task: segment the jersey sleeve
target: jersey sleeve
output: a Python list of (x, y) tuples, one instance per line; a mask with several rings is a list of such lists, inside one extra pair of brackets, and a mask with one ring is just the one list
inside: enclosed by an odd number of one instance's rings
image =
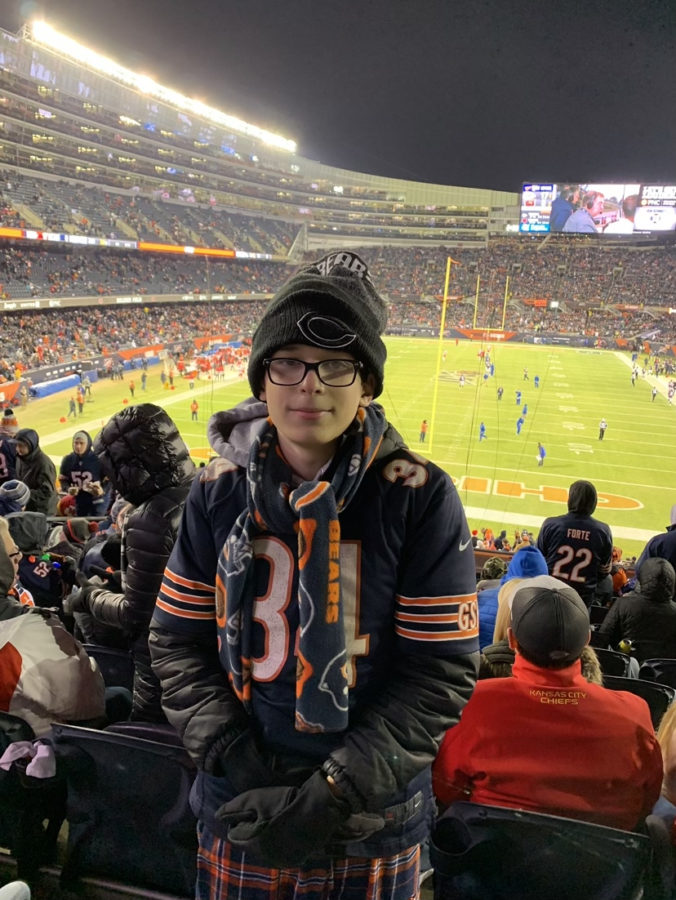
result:
[(395, 604), (395, 628), (401, 651), (405, 653), (419, 653), (449, 656), (477, 651), (479, 630), (475, 562), (470, 532), (459, 496), (449, 477), (433, 468), (428, 475), (438, 483), (433, 484), (428, 503), (415, 506), (414, 519), (409, 525), (409, 537), (406, 543)]
[(217, 555), (210, 522), (206, 509), (204, 485), (201, 479), (195, 479), (185, 505), (178, 537), (166, 566), (156, 603), (154, 618), (157, 625), (169, 630), (196, 634), (204, 634), (213, 630), (215, 622), (215, 583), (217, 567)]

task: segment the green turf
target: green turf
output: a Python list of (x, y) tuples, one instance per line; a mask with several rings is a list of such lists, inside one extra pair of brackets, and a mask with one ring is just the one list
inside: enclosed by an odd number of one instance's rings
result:
[[(412, 448), (441, 465), (456, 481), (472, 527), (507, 528), (511, 537), (516, 526), (536, 532), (544, 517), (565, 512), (564, 492), (576, 478), (589, 478), (601, 494), (597, 516), (611, 525), (615, 540), (627, 556), (640, 552), (648, 537), (664, 528), (669, 520), (669, 509), (676, 501), (676, 472), (673, 462), (676, 439), (676, 407), (667, 404), (665, 382), (658, 383), (661, 392), (653, 404), (650, 392), (654, 379), (641, 377), (633, 388), (626, 354), (551, 347), (493, 345), (495, 376), (484, 382), (479, 343), (444, 343), (447, 359), (441, 362), (435, 409), (433, 405), (439, 344), (435, 341), (390, 337), (385, 391), (381, 399), (390, 419)], [(159, 366), (149, 370), (147, 392), (140, 392), (140, 372), (135, 373), (136, 394), (132, 401), (128, 390), (128, 374), (123, 382), (104, 381), (93, 384), (93, 401), (86, 403), (83, 417), (60, 422), (67, 412), (70, 391), (30, 403), (27, 408), (17, 410), (20, 425), (38, 429), (45, 450), (57, 460), (70, 449), (71, 437), (77, 427), (86, 427), (93, 435), (126, 398), (129, 402), (152, 401), (165, 406), (196, 456), (207, 448), (206, 423), (210, 413), (234, 404), (249, 394), (245, 379), (227, 386), (199, 383), (193, 392), (178, 378), (172, 391), (161, 388)], [(515, 404), (515, 389), (521, 389), (528, 411), (520, 437), (515, 434), (520, 407)], [(426, 446), (418, 443), (420, 422), (425, 417), (430, 423)], [(544, 443), (547, 454), (543, 468), (536, 466), (537, 441)], [(200, 404), (199, 421), (191, 423), (189, 405), (194, 395)], [(603, 416), (609, 421), (605, 439), (598, 441), (598, 423)], [(487, 440), (478, 443), (479, 422), (486, 424)], [(497, 402), (496, 387), (504, 386), (503, 400)], [(541, 376), (539, 391), (532, 386), (535, 374)], [(465, 372), (466, 384), (460, 389), (457, 378)], [(523, 381), (523, 366), (528, 368), (530, 381)]]

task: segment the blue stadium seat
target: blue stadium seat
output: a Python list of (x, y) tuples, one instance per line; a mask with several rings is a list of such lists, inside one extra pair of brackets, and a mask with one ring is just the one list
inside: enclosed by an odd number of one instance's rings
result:
[(68, 790), (66, 815), (69, 825), (68, 845), (61, 878), (64, 886), (72, 886), (83, 876), (110, 878), (142, 888), (189, 897), (194, 891), (197, 846), (196, 823), (189, 806), (189, 793), (194, 777), (194, 767), (185, 750), (170, 743), (162, 743), (124, 734), (65, 725), (54, 725), (53, 740), (58, 765), (65, 776)]
[(433, 832), (430, 853), (434, 870), (435, 900), (639, 900), (666, 900), (667, 894), (651, 837), (596, 825), (578, 820), (466, 802), (459, 802), (452, 805), (440, 819)]

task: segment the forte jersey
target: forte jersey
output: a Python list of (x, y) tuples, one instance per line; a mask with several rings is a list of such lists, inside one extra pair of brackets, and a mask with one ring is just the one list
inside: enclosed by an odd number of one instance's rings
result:
[(589, 606), (599, 580), (610, 572), (612, 552), (612, 534), (608, 525), (590, 516), (570, 512), (563, 515), (545, 519), (538, 536), (537, 545), (545, 557), (550, 574), (554, 577), (566, 582), (578, 592)]

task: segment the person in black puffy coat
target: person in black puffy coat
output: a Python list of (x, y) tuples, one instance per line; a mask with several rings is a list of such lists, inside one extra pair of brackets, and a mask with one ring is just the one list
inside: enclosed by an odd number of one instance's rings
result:
[(605, 643), (598, 646), (611, 646), (614, 650), (622, 639), (631, 641), (633, 648), (632, 654), (640, 661), (651, 658), (676, 658), (676, 604), (673, 600), (676, 573), (670, 562), (659, 557), (645, 559), (638, 576), (638, 585), (635, 590), (618, 598), (610, 609), (598, 631), (599, 637)]
[(176, 538), (184, 504), (195, 472), (195, 467), (173, 421), (161, 407), (147, 403), (126, 408), (113, 416), (95, 439), (93, 448), (99, 459), (104, 473), (121, 496), (135, 507), (124, 522), (121, 544), (121, 591), (89, 580), (71, 599), (72, 611), (87, 611), (96, 619), (124, 630), (129, 638), (135, 666), (132, 719), (144, 721), (165, 721), (160, 702), (161, 694), (159, 681), (151, 670), (148, 646), (148, 630), (165, 567)]

